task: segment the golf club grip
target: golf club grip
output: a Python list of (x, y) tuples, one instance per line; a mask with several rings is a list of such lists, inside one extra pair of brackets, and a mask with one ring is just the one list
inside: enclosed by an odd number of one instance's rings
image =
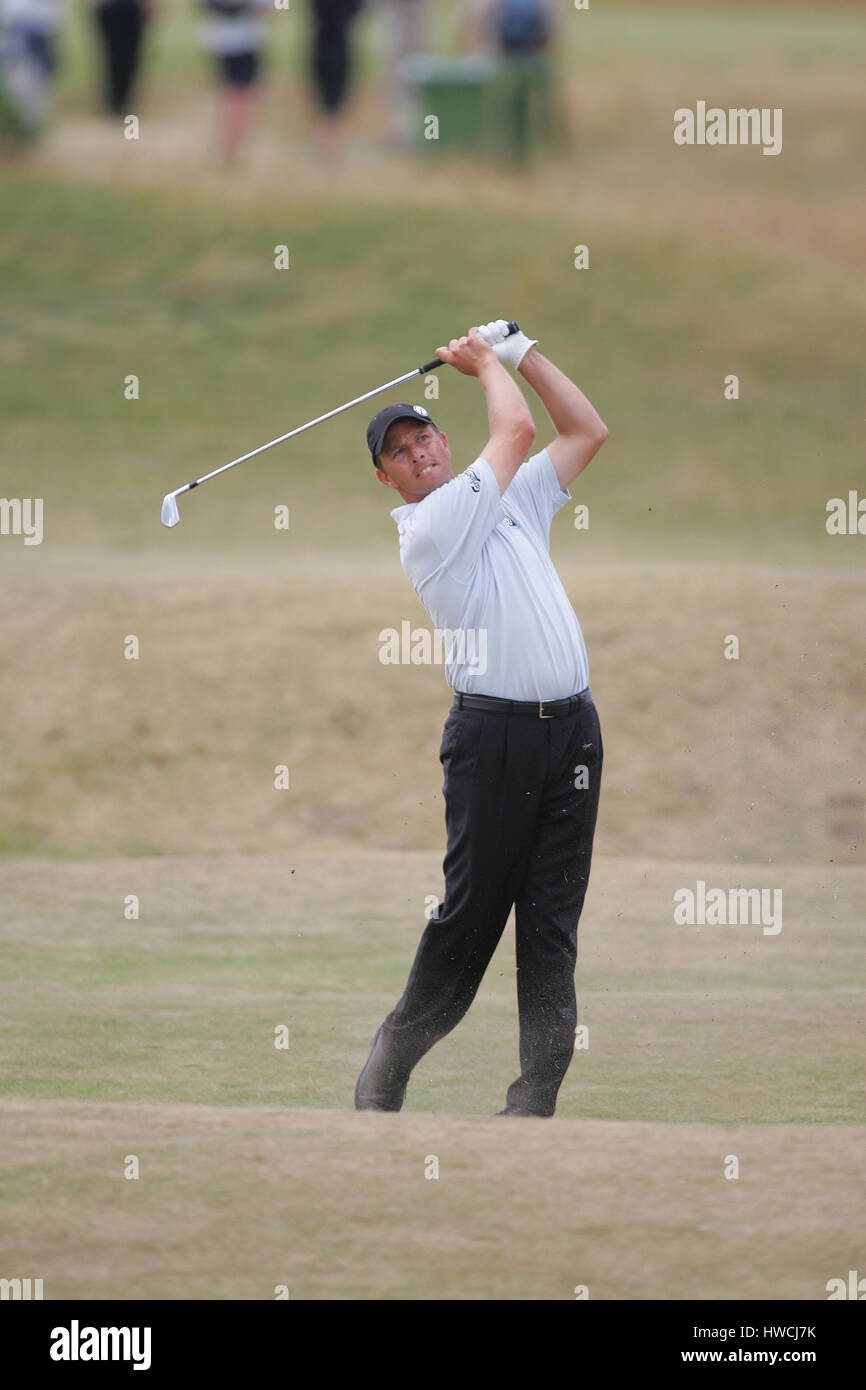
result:
[[(446, 364), (439, 358), (434, 358), (429, 362), (421, 366), (417, 369), (419, 374), (425, 374)], [(509, 321), (508, 326), (508, 336), (511, 336), (521, 330), (518, 321)]]

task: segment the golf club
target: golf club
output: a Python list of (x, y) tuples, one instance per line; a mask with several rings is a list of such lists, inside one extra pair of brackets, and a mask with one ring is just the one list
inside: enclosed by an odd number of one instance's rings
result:
[[(419, 375), (424, 375), (446, 364), (437, 357), (430, 361), (380, 386), (375, 388), (259, 447), (166, 495), (162, 503), (161, 518), (163, 525), (170, 527), (177, 525), (180, 518), (176, 499), (179, 495), (196, 487), (212, 478), (314, 426), (378, 394), (406, 382)], [(519, 331), (519, 325), (515, 320), (508, 323), (509, 336)]]

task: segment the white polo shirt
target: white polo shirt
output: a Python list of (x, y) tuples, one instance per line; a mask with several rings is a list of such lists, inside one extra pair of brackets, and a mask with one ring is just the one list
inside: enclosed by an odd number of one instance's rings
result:
[(401, 564), (436, 627), (442, 633), (447, 683), (456, 691), (528, 701), (560, 699), (583, 691), (588, 685), (588, 666), (582, 631), (549, 554), (549, 529), (553, 515), (570, 499), (570, 492), (562, 490), (546, 448), (523, 464), (503, 495), (488, 463), (481, 455), (468, 469), (417, 503), (401, 505), (390, 512), (398, 526)]

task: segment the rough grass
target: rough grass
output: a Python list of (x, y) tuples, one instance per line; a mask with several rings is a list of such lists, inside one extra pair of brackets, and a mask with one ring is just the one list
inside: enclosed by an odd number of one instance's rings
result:
[[(506, 304), (543, 338), (543, 348), (577, 378), (609, 423), (612, 438), (580, 486), (608, 556), (856, 564), (858, 537), (829, 537), (825, 528), (827, 500), (858, 486), (860, 441), (858, 336), (866, 302), (864, 285), (840, 267), (687, 239), (672, 229), (644, 234), (596, 217), (578, 233), (572, 216), (527, 208), (498, 223), (494, 253), (487, 210), (474, 205), (383, 209), (361, 199), (339, 205), (308, 197), (281, 209), (178, 208), (176, 199), (15, 176), (16, 194), (0, 237), (0, 276), (6, 286), (0, 318), (0, 401), (5, 427), (5, 496), (43, 496), (47, 547), (151, 549), (161, 557), (182, 548), (260, 551), (278, 503), (292, 510), (292, 546), (305, 552), (393, 553), (388, 505), (364, 452), (363, 431), (373, 407), (359, 407), (236, 469), (185, 503), (182, 531), (163, 535), (158, 520), (162, 494), (410, 368), (454, 332)], [(477, 383), (445, 369), (433, 380), (440, 396), (427, 402), (449, 435), (456, 469), (470, 464), (488, 438), (486, 414)], [(596, 248), (591, 273), (572, 269), (573, 245), (581, 238)], [(291, 270), (274, 270), (274, 247), (290, 246)], [(740, 379), (740, 400), (724, 400), (724, 380), (732, 372)], [(425, 399), (420, 381), (389, 398)], [(138, 377), (139, 400), (124, 399), (125, 381)], [(540, 444), (551, 428), (536, 401)], [(413, 305), (410, 315), (394, 314), (401, 296)]]
[[(96, 554), (71, 582), (66, 562), (31, 549), (9, 568), (1, 605), (0, 698), (17, 716), (0, 734), (0, 843), (5, 856), (125, 854), (346, 845), (440, 849), (444, 833), (438, 743), (450, 699), (442, 666), (382, 665), (380, 632), (432, 626), (393, 555), (387, 570), (293, 555), (294, 537), (264, 529), (260, 561), (224, 571), (199, 559), (180, 566), (152, 554), (127, 563), (120, 578), (111, 559)], [(598, 840), (601, 853), (717, 860), (862, 864), (866, 858), (863, 705), (866, 675), (859, 636), (866, 607), (863, 583), (845, 573), (768, 568), (613, 566), (592, 563), (595, 530), (576, 532), (565, 518), (556, 523), (556, 554), (588, 644), (591, 684), (602, 722), (607, 755)], [(276, 766), (289, 767), (289, 790), (274, 789)], [(124, 659), (126, 637), (138, 637), (139, 660)], [(724, 659), (726, 638), (739, 638), (739, 660)]]
[[(267, 107), (246, 164), (229, 179), (207, 168), (207, 68), (194, 58), (194, 16), (184, 10), (162, 16), (139, 143), (92, 116), (82, 14), (69, 31), (70, 62), (54, 128), (28, 161), (5, 171), (8, 192), (0, 240), (0, 410), (4, 419), (5, 495), (45, 495), (49, 545), (163, 550), (155, 520), (163, 492), (412, 366), (456, 330), (499, 311), (519, 315), (598, 403), (612, 436), (589, 481), (610, 554), (856, 564), (857, 539), (826, 537), (825, 501), (857, 486), (861, 468), (860, 370), (866, 201), (856, 178), (866, 23), (852, 10), (615, 6), (567, 17), (562, 39), (562, 82), (574, 113), (575, 147), (564, 159), (543, 161), (520, 177), (454, 159), (418, 162), (390, 157), (376, 141), (381, 114), (374, 79), (382, 38), (371, 24), (345, 169), (325, 181), (311, 162), (301, 84), (287, 80), (304, 47), (294, 13), (283, 27)], [(361, 408), (218, 481), (219, 495), (189, 511), (174, 546), (258, 549), (275, 504), (292, 507), (297, 548), (361, 552), (391, 541), (390, 524), (364, 455)], [(750, 148), (683, 149), (671, 139), (673, 109), (704, 100), (784, 107), (786, 144), (778, 159)], [(483, 445), (487, 426), (476, 385), (443, 371), (439, 410), (463, 464)], [(454, 7), (444, 6), (434, 29), (447, 48)], [(591, 270), (573, 270), (576, 243), (590, 246)], [(291, 270), (274, 270), (274, 246), (290, 246)], [(124, 400), (124, 379), (140, 376), (140, 400)], [(740, 377), (740, 400), (723, 399), (728, 374)]]

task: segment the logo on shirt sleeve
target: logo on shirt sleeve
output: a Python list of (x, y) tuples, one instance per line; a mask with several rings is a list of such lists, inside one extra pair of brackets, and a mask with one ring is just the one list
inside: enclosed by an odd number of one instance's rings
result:
[(481, 486), (481, 481), (479, 476), (475, 470), (471, 468), (466, 470), (466, 474), (470, 480), (470, 487), (474, 493), (479, 493)]

